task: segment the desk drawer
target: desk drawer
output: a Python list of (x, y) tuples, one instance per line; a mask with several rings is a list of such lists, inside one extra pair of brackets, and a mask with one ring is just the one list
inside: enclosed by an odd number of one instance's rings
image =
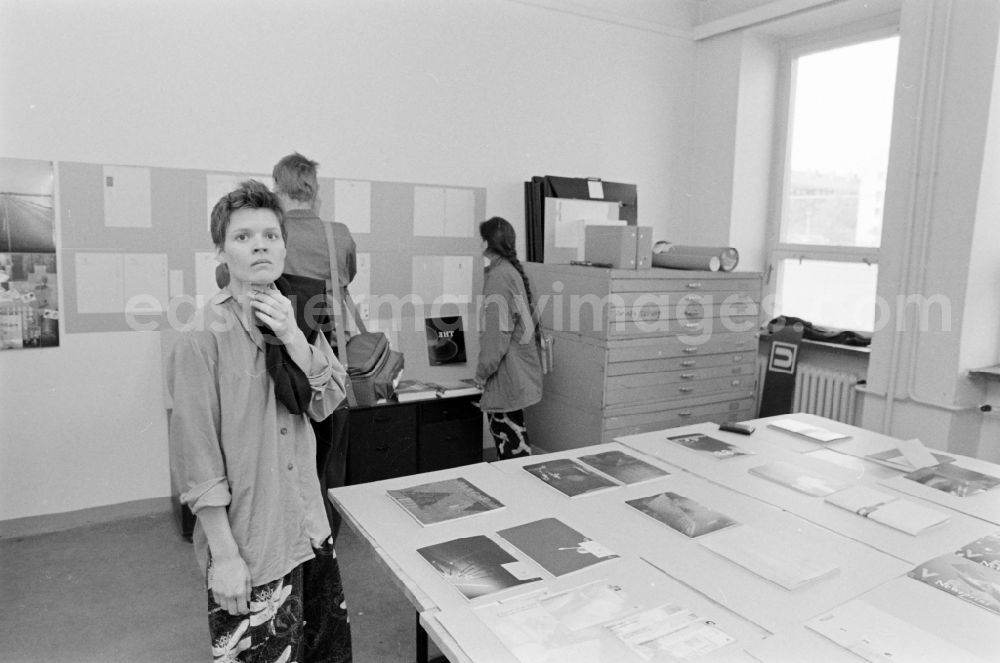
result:
[(421, 425), (419, 430), (418, 471), (424, 472), (477, 463), (483, 461), (483, 425), (481, 413), (477, 410), (478, 417), (460, 419), (452, 421), (443, 421)]
[(417, 413), (415, 404), (396, 406), (364, 408), (350, 411), (348, 432), (350, 441), (347, 454), (347, 484), (355, 484), (417, 473)]
[(419, 418), (422, 425), (426, 424), (463, 419), (474, 419), (478, 422), (481, 418), (481, 411), (473, 404), (479, 399), (479, 395), (421, 401), (417, 402), (419, 409)]

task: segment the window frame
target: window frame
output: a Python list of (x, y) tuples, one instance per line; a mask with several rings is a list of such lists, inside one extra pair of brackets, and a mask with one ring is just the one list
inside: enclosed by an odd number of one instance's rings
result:
[[(770, 198), (771, 202), (765, 240), (766, 262), (764, 278), (764, 294), (767, 301), (773, 302), (772, 314), (777, 314), (778, 299), (777, 286), (779, 281), (777, 271), (782, 260), (789, 259), (849, 262), (877, 266), (880, 258), (880, 247), (871, 247), (790, 243), (781, 241), (781, 229), (786, 215), (785, 192), (791, 177), (790, 164), (791, 140), (792, 136), (791, 105), (797, 72), (797, 62), (800, 57), (812, 54), (900, 35), (898, 14), (891, 14), (868, 21), (842, 26), (821, 32), (787, 38), (779, 42), (777, 106), (775, 110), (775, 127)], [(897, 114), (894, 102), (893, 125)], [(890, 159), (892, 149), (890, 136)], [(883, 206), (883, 228), (885, 219)]]

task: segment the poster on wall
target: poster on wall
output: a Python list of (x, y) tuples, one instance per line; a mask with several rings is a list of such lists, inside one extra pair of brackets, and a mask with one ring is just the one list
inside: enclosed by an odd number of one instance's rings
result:
[(455, 363), (463, 363), (467, 362), (463, 326), (461, 315), (425, 318), (425, 327), (429, 365), (434, 366)]
[(29, 160), (0, 158), (0, 350), (59, 346), (59, 309), (55, 236), (54, 177), (52, 162)]

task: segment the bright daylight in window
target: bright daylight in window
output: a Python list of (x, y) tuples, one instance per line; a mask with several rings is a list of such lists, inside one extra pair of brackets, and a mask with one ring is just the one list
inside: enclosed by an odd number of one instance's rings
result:
[(895, 36), (802, 55), (792, 59), (788, 144), (778, 240), (772, 251), (776, 299), (776, 314), (797, 316), (818, 325), (871, 332), (875, 321), (878, 259), (889, 149), (898, 43)]

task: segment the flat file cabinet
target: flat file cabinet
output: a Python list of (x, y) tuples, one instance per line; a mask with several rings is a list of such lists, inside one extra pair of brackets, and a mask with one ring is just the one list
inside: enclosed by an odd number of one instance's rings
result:
[(662, 269), (630, 270), (533, 263), (523, 263), (532, 285), (543, 328), (554, 337), (554, 370), (545, 376), (543, 400), (526, 411), (531, 442), (550, 452), (611, 441), (615, 437), (706, 421), (720, 422), (754, 418), (757, 343), (761, 289), (760, 274), (737, 272), (708, 272)]

